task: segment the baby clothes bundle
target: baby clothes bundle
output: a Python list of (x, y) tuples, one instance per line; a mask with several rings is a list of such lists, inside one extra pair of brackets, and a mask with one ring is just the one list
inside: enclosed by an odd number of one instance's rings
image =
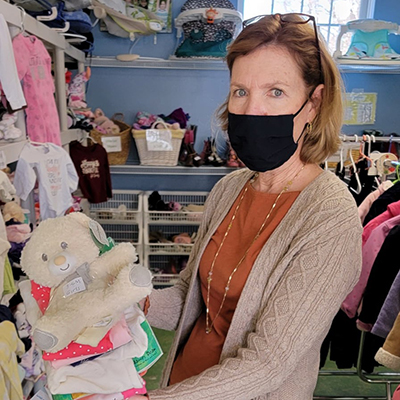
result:
[(19, 77), (23, 82), (23, 89), (28, 106), (26, 109), (26, 117), (27, 133), (31, 140), (43, 143), (50, 142), (61, 146), (59, 119), (54, 97), (55, 88), (51, 71), (51, 58), (44, 45), (39, 39), (34, 36), (26, 36), (19, 34), (13, 40), (13, 49)]
[(18, 195), (23, 201), (27, 200), (28, 196), (35, 186), (36, 180), (39, 182), (39, 191), (40, 215), (42, 220), (63, 215), (73, 204), (71, 193), (77, 189), (78, 183), (78, 176), (72, 161), (69, 155), (63, 148), (51, 143), (39, 146), (35, 146), (31, 143), (27, 143), (22, 150), (17, 166), (14, 181), (14, 185)]

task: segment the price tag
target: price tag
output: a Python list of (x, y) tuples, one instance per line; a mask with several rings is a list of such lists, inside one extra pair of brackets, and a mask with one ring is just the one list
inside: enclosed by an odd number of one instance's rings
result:
[(7, 166), (6, 157), (4, 151), (1, 150), (0, 153), (0, 169), (5, 169)]
[(121, 138), (119, 137), (107, 137), (103, 136), (101, 139), (103, 147), (104, 147), (107, 153), (118, 152), (122, 150)]
[(156, 129), (146, 129), (146, 133), (147, 151), (173, 151), (172, 140), (172, 135), (170, 130), (164, 129), (160, 130)]
[(78, 277), (65, 284), (63, 287), (64, 297), (68, 297), (72, 295), (83, 291), (86, 290), (86, 287), (82, 277)]

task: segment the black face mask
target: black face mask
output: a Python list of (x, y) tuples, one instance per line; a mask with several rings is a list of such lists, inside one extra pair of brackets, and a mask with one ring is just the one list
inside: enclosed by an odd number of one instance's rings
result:
[(284, 164), (295, 152), (298, 146), (298, 143), (306, 128), (307, 123), (296, 143), (293, 139), (294, 118), (299, 114), (309, 100), (308, 98), (298, 111), (294, 114), (265, 116), (243, 115), (228, 113), (228, 134), (232, 147), (241, 161), (251, 170), (259, 172), (263, 172), (275, 169)]

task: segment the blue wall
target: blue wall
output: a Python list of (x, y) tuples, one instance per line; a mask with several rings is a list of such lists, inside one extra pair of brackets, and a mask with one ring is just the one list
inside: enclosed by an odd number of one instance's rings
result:
[[(88, 89), (87, 98), (89, 105), (93, 109), (99, 106), (109, 116), (116, 112), (124, 113), (126, 122), (131, 124), (137, 111), (143, 110), (157, 114), (162, 113), (167, 114), (179, 107), (191, 116), (190, 122), (199, 126), (195, 150), (201, 151), (203, 140), (211, 135), (211, 120), (216, 109), (224, 100), (229, 89), (229, 77), (227, 71), (171, 70), (100, 68), (92, 68), (92, 76)], [(354, 126), (344, 126), (342, 130), (346, 133), (360, 133), (364, 129), (380, 129), (385, 133), (400, 132), (400, 114), (398, 105), (400, 101), (400, 75), (370, 74), (362, 74), (346, 73), (343, 77), (347, 91), (362, 89), (366, 92), (378, 92), (376, 121), (374, 125)], [(142, 56), (166, 58), (173, 53), (176, 45), (175, 33), (157, 35), (157, 44), (153, 44), (153, 36), (142, 37), (132, 51)], [(129, 51), (131, 41), (100, 32), (97, 26), (94, 30), (95, 38), (95, 48), (94, 55), (112, 56)], [(375, 18), (400, 23), (400, 0), (376, 0)], [(132, 180), (117, 174), (113, 179), (114, 188), (127, 188), (132, 184)], [(157, 188), (166, 190), (171, 186), (168, 179), (151, 178)], [(201, 187), (197, 190), (209, 190), (216, 179), (206, 180), (197, 178)], [(184, 0), (173, 0), (173, 16), (177, 17)], [(400, 37), (391, 36), (390, 41), (394, 49), (400, 53)], [(184, 188), (186, 179), (195, 179), (193, 177), (180, 179)], [(131, 159), (135, 157), (132, 151)], [(174, 186), (180, 184), (174, 181)], [(141, 187), (132, 187), (133, 190)]]

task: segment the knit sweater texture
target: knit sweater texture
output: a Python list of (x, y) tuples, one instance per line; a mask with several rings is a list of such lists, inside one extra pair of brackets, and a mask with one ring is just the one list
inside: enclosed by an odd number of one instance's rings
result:
[(208, 197), (198, 235), (187, 266), (181, 273), (179, 281), (171, 288), (152, 291), (147, 317), (150, 324), (158, 328), (177, 331), (165, 365), (160, 389), (148, 392), (151, 400), (210, 400), (311, 400), (318, 376), (320, 348), (341, 303), (357, 282), (361, 268), (361, 239), (362, 229), (355, 202), (344, 183), (327, 170), (322, 173), (302, 191), (279, 225), (272, 234), (258, 255), (241, 294), (222, 351), (219, 364), (175, 385), (167, 386), (170, 372), (178, 350), (185, 342), (204, 305), (201, 295), (198, 271), (199, 262), (209, 240), (228, 212), (243, 187), (254, 173), (246, 169), (231, 173), (216, 184)]

